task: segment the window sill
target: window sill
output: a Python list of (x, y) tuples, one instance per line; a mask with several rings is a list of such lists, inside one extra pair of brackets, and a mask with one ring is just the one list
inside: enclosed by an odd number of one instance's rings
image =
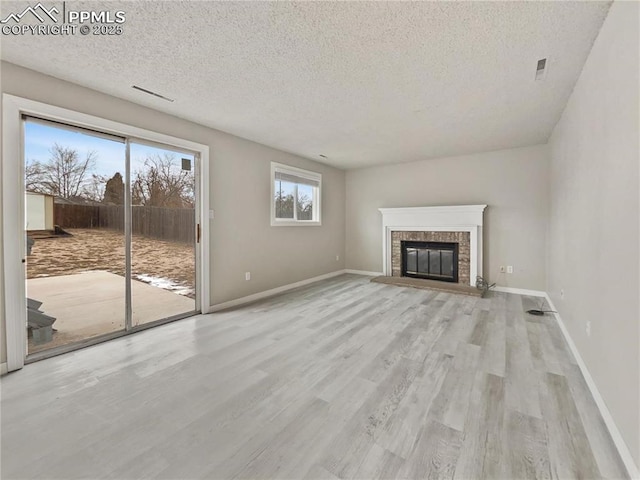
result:
[(321, 221), (306, 221), (284, 220), (277, 220), (271, 219), (271, 226), (278, 226), (276, 227), (283, 226), (321, 226)]

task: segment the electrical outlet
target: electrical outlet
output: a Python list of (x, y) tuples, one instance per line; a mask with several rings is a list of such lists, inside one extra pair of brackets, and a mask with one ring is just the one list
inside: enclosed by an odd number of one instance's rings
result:
[(563, 299), (564, 299), (564, 296), (565, 294), (563, 289), (561, 289), (560, 292), (560, 298)]
[(245, 280), (248, 281), (251, 279), (251, 273), (249, 272), (245, 272)]
[(591, 321), (587, 321), (586, 324), (586, 332), (587, 336), (591, 336)]
[(513, 266), (507, 266), (507, 273), (512, 274), (514, 270), (513, 271)]
[(499, 268), (499, 272), (501, 273), (505, 273), (505, 266), (500, 266)]
[(339, 255), (336, 255), (336, 261), (339, 261), (340, 259)]

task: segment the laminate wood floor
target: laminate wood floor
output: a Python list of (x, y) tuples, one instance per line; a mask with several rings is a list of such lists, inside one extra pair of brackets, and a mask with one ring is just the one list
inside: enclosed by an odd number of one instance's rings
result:
[(373, 283), (366, 277), (344, 275), (231, 311), (188, 319), (34, 364), (2, 378), (2, 418), (1, 473), (3, 479), (24, 478), (159, 478), (172, 479), (280, 478), (297, 479), (396, 478), (517, 479), (540, 478), (625, 478), (625, 470), (591, 395), (553, 317), (529, 317), (523, 310), (539, 306), (538, 299), (500, 293), (481, 298)]

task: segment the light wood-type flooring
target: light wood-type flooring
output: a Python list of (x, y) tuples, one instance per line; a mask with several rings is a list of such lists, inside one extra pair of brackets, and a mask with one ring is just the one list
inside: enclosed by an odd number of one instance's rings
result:
[(539, 306), (539, 299), (495, 292), (482, 298), (373, 283), (367, 277), (344, 275), (227, 312), (190, 318), (83, 350), (31, 364), (2, 378), (1, 478), (100, 478), (243, 479), (452, 478), (460, 479), (625, 478), (624, 468), (594, 401), (553, 317), (531, 317), (523, 311)]

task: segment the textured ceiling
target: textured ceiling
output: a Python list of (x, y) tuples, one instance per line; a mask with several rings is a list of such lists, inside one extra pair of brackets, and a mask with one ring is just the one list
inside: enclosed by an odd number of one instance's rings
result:
[[(2, 36), (2, 59), (274, 147), (343, 168), (351, 168), (545, 143), (564, 107), (611, 3), (607, 2), (277, 2), (67, 2), (67, 9), (126, 11), (123, 36)], [(173, 104), (131, 89), (133, 83), (175, 99)], [(546, 79), (534, 81), (537, 60), (548, 57)], [(25, 8), (25, 2), (2, 2), (2, 15)], [(49, 7), (63, 2), (42, 2)]]

